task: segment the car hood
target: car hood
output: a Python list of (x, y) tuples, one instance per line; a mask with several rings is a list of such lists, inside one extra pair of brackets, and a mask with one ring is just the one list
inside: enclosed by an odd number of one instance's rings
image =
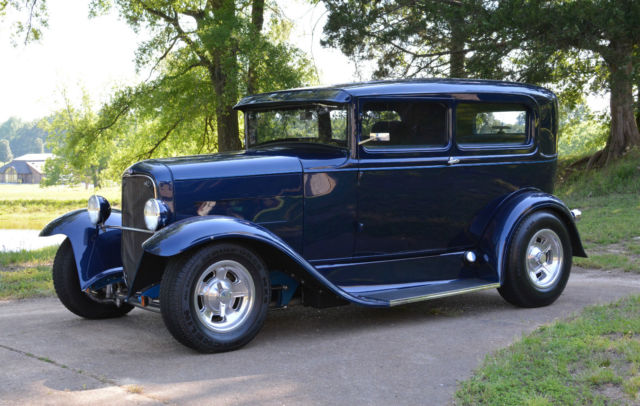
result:
[(144, 162), (150, 166), (160, 165), (164, 166), (170, 170), (174, 181), (184, 181), (200, 179), (239, 177), (263, 175), (270, 175), (292, 173), (302, 173), (301, 161), (296, 157), (280, 155), (270, 155), (258, 154), (244, 151), (240, 152), (214, 154), (149, 160)]

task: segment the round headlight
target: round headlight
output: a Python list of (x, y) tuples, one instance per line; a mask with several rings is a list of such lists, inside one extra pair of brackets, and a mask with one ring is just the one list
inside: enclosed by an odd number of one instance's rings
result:
[(111, 212), (110, 204), (103, 196), (94, 195), (89, 198), (88, 203), (87, 209), (90, 220), (94, 225), (105, 222), (109, 216)]
[(166, 221), (168, 211), (165, 205), (159, 200), (153, 198), (148, 200), (145, 204), (144, 209), (144, 217), (146, 226), (149, 230), (153, 231), (157, 230), (159, 226), (163, 226)]

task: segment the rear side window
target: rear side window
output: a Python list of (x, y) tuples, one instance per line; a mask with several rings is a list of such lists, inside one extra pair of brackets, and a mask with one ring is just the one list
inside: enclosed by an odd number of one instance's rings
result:
[(456, 140), (459, 145), (464, 146), (501, 145), (522, 145), (527, 143), (528, 111), (524, 105), (508, 103), (458, 103), (456, 110)]
[(368, 149), (396, 149), (442, 147), (448, 145), (447, 126), (447, 107), (444, 103), (417, 101), (402, 101), (400, 102), (370, 102), (363, 105), (361, 141), (368, 139), (372, 133), (381, 134), (388, 134), (388, 141), (372, 141), (363, 145)]

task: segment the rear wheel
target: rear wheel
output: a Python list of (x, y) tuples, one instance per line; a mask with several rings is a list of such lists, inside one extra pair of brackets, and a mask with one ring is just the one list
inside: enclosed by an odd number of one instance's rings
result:
[(94, 300), (81, 290), (80, 285), (77, 268), (70, 240), (66, 238), (59, 248), (55, 257), (52, 272), (54, 288), (59, 299), (66, 308), (75, 314), (82, 317), (90, 319), (98, 319), (119, 317), (125, 315), (133, 309), (133, 305), (123, 304), (119, 307), (112, 303), (102, 303)]
[(570, 272), (572, 261), (572, 248), (569, 235), (563, 222), (550, 212), (540, 211), (527, 216), (518, 226), (511, 241), (508, 252), (508, 261), (503, 285), (498, 290), (505, 300), (515, 305), (523, 307), (537, 307), (549, 305), (555, 301), (565, 288)]
[(217, 244), (204, 247), (194, 252), (187, 253), (173, 259), (168, 265), (162, 280), (160, 296), (160, 302), (163, 319), (171, 334), (181, 343), (196, 350), (209, 353), (227, 351), (237, 349), (251, 341), (260, 330), (266, 317), (270, 295), (270, 285), (266, 266), (260, 258), (247, 248), (234, 244)]

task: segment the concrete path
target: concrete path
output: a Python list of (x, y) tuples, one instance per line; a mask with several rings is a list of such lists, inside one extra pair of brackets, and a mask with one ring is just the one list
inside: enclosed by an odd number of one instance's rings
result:
[(640, 275), (574, 270), (565, 292), (554, 305), (539, 309), (520, 309), (507, 305), (495, 290), (387, 309), (373, 309), (351, 306), (321, 310), (300, 307), (270, 312), (266, 325), (254, 341), (240, 351), (211, 355), (197, 354), (174, 341), (163, 325), (160, 315), (136, 309), (126, 317), (114, 320), (93, 321), (83, 320), (66, 311), (55, 299), (0, 302), (0, 404), (56, 404), (65, 405), (93, 403), (140, 404), (291, 405), (450, 404), (458, 381), (468, 378), (488, 353), (505, 346), (542, 324), (567, 317), (588, 305), (613, 301), (626, 295), (640, 293)]
[(0, 252), (4, 252), (26, 250), (33, 250), (49, 246), (61, 244), (66, 237), (63, 235), (58, 235), (47, 237), (38, 237), (40, 230), (3, 229), (0, 229)]

